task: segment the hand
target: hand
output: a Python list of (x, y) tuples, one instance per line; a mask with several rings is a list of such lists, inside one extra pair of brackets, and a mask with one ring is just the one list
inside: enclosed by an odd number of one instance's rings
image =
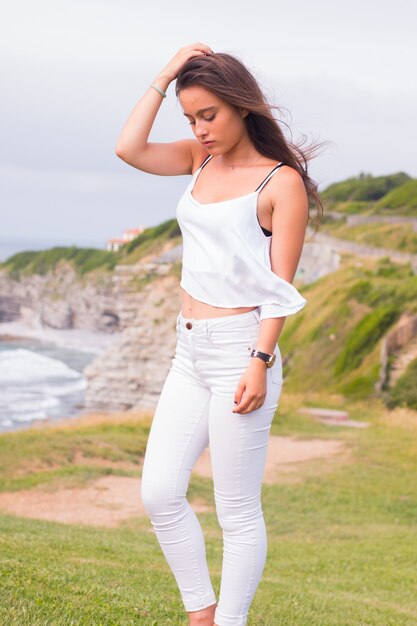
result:
[(233, 413), (246, 414), (261, 407), (265, 401), (266, 391), (266, 372), (267, 368), (265, 363), (260, 359), (255, 357), (251, 359), (251, 363), (242, 376), (235, 392), (234, 399), (237, 403), (232, 410)]
[(213, 52), (210, 47), (204, 44), (198, 42), (181, 48), (166, 66), (160, 74), (166, 76), (171, 81), (176, 78), (182, 66), (191, 58), (195, 56), (211, 54)]

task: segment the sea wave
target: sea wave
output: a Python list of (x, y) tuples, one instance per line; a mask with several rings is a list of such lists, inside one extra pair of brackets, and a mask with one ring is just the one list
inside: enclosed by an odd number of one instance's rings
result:
[(16, 423), (31, 422), (61, 416), (64, 411), (76, 402), (81, 402), (86, 384), (84, 376), (58, 359), (40, 354), (30, 350), (19, 348), (0, 351), (0, 387), (3, 391), (0, 395), (0, 427), (8, 427)]

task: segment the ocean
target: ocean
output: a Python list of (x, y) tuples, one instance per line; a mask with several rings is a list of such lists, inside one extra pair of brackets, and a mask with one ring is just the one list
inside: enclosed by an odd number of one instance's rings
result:
[(36, 420), (47, 420), (52, 421), (77, 415), (82, 411), (86, 382), (83, 372), (84, 367), (96, 357), (96, 353), (90, 353), (70, 348), (65, 348), (32, 338), (17, 338), (6, 340), (0, 338), (0, 433), (29, 426)]
[(85, 413), (84, 401), (86, 385), (86, 380), (83, 372), (85, 367), (99, 355), (119, 341), (121, 333), (107, 333), (78, 329), (61, 330), (45, 327), (29, 327), (22, 321), (0, 323), (0, 432), (15, 430), (30, 426), (35, 420), (52, 421), (73, 417)]
[[(82, 413), (86, 383), (83, 370), (113, 339), (108, 336), (104, 337), (99, 334), (80, 331), (55, 331), (51, 329), (28, 330), (17, 322), (0, 323), (0, 432), (10, 431), (30, 426), (36, 420), (45, 420), (54, 421)], [(4, 261), (15, 253), (27, 250), (42, 250), (57, 246), (67, 246), (92, 247), (104, 249), (104, 242), (95, 240), (84, 240), (48, 239), (0, 238), (0, 261)]]

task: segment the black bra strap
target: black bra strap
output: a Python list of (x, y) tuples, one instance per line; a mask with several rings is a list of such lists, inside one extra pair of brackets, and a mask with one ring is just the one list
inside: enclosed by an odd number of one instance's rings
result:
[(212, 157), (212, 155), (209, 155), (204, 161), (202, 165), (201, 164), (200, 169), (202, 169)]
[(255, 191), (257, 191), (263, 187), (276, 170), (286, 164), (282, 162), (280, 163), (274, 167), (264, 180), (258, 187)]

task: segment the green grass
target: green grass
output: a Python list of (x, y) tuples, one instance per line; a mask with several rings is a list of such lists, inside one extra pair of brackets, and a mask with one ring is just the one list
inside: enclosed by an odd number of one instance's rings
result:
[(336, 377), (346, 371), (350, 371), (356, 368), (363, 362), (369, 351), (373, 349), (379, 339), (384, 335), (386, 331), (399, 317), (401, 310), (399, 303), (392, 303), (376, 308), (362, 318), (347, 336), (346, 340), (342, 349), (339, 353), (335, 363), (334, 370)]
[(101, 250), (93, 248), (80, 248), (76, 246), (68, 247), (55, 247), (50, 249), (38, 251), (26, 251), (15, 254), (0, 264), (0, 268), (6, 270), (14, 280), (19, 280), (21, 277), (35, 274), (44, 275), (51, 271), (55, 270), (58, 266), (64, 262), (69, 262), (80, 275), (83, 275), (98, 269), (106, 271), (111, 271), (119, 260), (118, 254), (105, 250)]
[[(350, 452), (344, 463), (315, 462), (314, 471), (308, 466), (299, 472), (300, 482), (263, 486), (263, 506), (268, 535), (268, 555), (265, 570), (250, 610), (248, 626), (416, 626), (417, 610), (415, 555), (417, 548), (415, 474), (417, 467), (417, 412), (401, 409), (390, 412), (378, 401), (344, 405), (355, 419), (365, 419), (372, 425), (366, 429), (332, 428), (296, 411), (300, 403), (340, 407), (341, 398), (316, 395), (293, 395), (283, 392), (271, 434), (339, 439), (345, 442)], [(137, 518), (111, 529), (33, 520), (0, 514), (0, 624), (10, 626), (68, 626), (187, 625), (187, 621), (178, 590), (146, 516)], [(140, 463), (151, 418), (126, 416), (96, 418), (93, 423), (69, 423), (0, 436), (2, 485), (18, 489), (31, 484), (31, 474), (46, 474), (36, 484), (60, 481), (47, 468), (49, 462), (55, 469), (72, 467), (79, 483), (91, 479), (73, 462), (75, 451), (107, 461), (110, 472), (115, 461), (126, 460)], [(222, 552), (221, 532), (214, 512), (197, 513), (206, 536), (207, 558), (217, 598), (219, 590)], [(212, 481), (192, 475), (189, 494), (213, 504)]]
[(392, 224), (382, 223), (371, 223), (352, 226), (348, 226), (344, 223), (336, 221), (331, 223), (327, 223), (322, 227), (322, 232), (339, 238), (353, 241), (360, 244), (386, 248), (416, 254), (417, 252), (417, 232), (413, 231), (409, 224), (403, 223)]
[(384, 176), (375, 177), (370, 174), (362, 172), (359, 176), (350, 178), (340, 182), (332, 184), (322, 192), (323, 198), (328, 202), (334, 203), (339, 202), (369, 202), (378, 200), (392, 190), (409, 181), (410, 177), (406, 173), (402, 172), (395, 174)]
[(398, 212), (402, 209), (407, 215), (407, 210), (412, 209), (417, 209), (417, 180), (413, 179), (406, 182), (400, 186), (393, 189), (379, 200), (376, 204), (376, 209), (385, 209), (387, 210), (392, 209)]
[(335, 183), (329, 186), (320, 193), (327, 209), (334, 210), (344, 214), (383, 215), (396, 215), (417, 216), (417, 180), (412, 178), (404, 172), (390, 175), (375, 177), (370, 174), (362, 173), (358, 176)]
[[(82, 485), (87, 480), (106, 474), (135, 475), (134, 471), (128, 471), (124, 469), (114, 469), (113, 465), (122, 462), (139, 463), (143, 456), (149, 429), (145, 423), (110, 422), (78, 427), (72, 425), (70, 429), (57, 427), (49, 429), (47, 438), (43, 437), (35, 428), (16, 433), (0, 436), (0, 490), (14, 491), (44, 484), (58, 484), (68, 486)], [(95, 467), (87, 463), (92, 460), (108, 461), (110, 465)], [(75, 456), (81, 454), (86, 463), (74, 463)]]

